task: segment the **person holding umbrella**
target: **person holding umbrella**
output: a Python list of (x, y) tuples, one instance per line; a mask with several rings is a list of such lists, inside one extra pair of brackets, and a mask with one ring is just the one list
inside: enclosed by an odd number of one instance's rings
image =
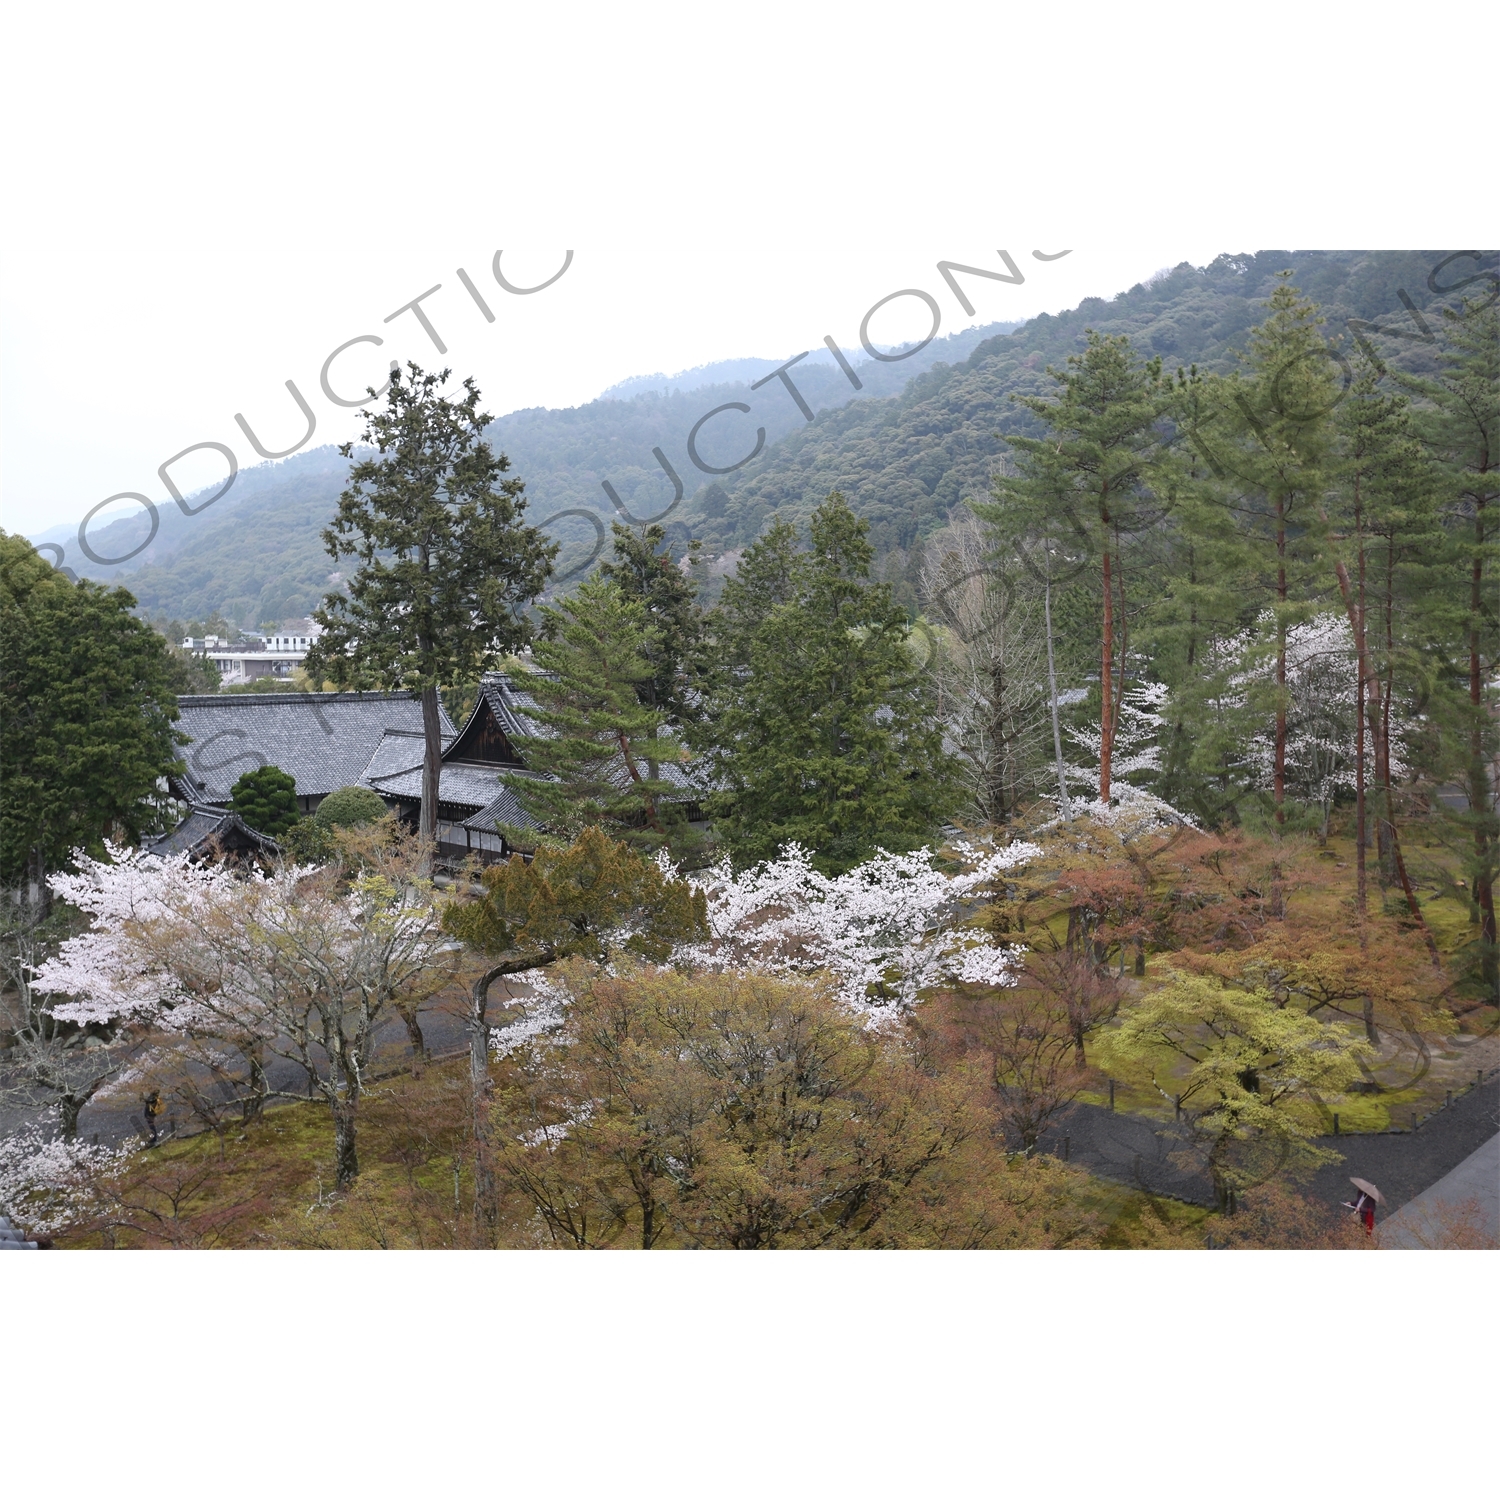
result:
[(1355, 1176), (1349, 1179), (1358, 1191), (1354, 1203), (1344, 1202), (1342, 1206), (1349, 1208), (1356, 1213), (1365, 1226), (1367, 1235), (1373, 1233), (1376, 1205), (1383, 1206), (1384, 1201), (1380, 1191), (1372, 1184)]

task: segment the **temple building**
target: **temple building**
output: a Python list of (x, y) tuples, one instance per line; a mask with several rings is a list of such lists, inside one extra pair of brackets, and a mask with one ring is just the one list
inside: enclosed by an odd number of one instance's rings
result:
[[(402, 820), (415, 828), (420, 814), (424, 752), (421, 703), (417, 694), (395, 693), (287, 693), (180, 697), (180, 728), (192, 741), (183, 751), (185, 770), (172, 780), (172, 793), (194, 809), (186, 823), (167, 838), (188, 837), (187, 822), (227, 810), (235, 781), (247, 771), (271, 764), (294, 777), (299, 810), (310, 814), (330, 792), (359, 783), (374, 789)], [(519, 848), (505, 836), (540, 828), (502, 777), (529, 775), (520, 745), (551, 733), (531, 716), (537, 707), (519, 680), (503, 672), (484, 676), (475, 706), (460, 730), (443, 713), (438, 818), (438, 854), (447, 863), (477, 855), (484, 864), (504, 859)], [(678, 801), (691, 821), (701, 820), (704, 791), (686, 766), (662, 764), (659, 775), (679, 789)], [(618, 785), (623, 789), (629, 773), (620, 761)]]
[[(190, 695), (178, 698), (181, 717), (177, 727), (191, 739), (182, 751), (184, 770), (171, 780), (172, 794), (185, 803), (228, 806), (235, 781), (244, 773), (271, 764), (295, 778), (299, 811), (309, 814), (331, 792), (360, 782), (384, 736), (392, 731), (414, 734), (421, 760), (422, 707), (418, 696), (407, 692), (277, 693), (260, 694)], [(441, 723), (445, 743), (455, 732), (445, 713)]]
[(191, 861), (224, 860), (234, 864), (257, 864), (264, 867), (274, 862), (280, 851), (276, 841), (245, 824), (235, 812), (209, 804), (192, 807), (176, 828), (164, 835), (145, 840), (144, 847), (147, 852), (161, 856), (187, 854)]
[[(462, 729), (444, 747), (440, 772), (438, 819), (438, 853), (447, 860), (460, 860), (476, 853), (485, 864), (505, 858), (518, 848), (507, 839), (503, 830), (536, 830), (539, 826), (501, 777), (530, 774), (520, 747), (527, 739), (546, 738), (551, 732), (532, 717), (537, 705), (513, 675), (493, 672), (483, 677), (477, 701)], [(422, 735), (394, 730), (387, 732), (361, 778), (415, 827), (421, 804), (423, 748)], [(692, 821), (703, 817), (699, 805), (704, 793), (682, 766), (662, 765), (660, 776), (680, 788), (680, 801)], [(621, 787), (628, 775), (622, 763), (619, 769)]]

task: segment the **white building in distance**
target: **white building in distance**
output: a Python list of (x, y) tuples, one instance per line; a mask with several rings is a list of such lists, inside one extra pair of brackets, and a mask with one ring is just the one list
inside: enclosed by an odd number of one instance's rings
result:
[(244, 639), (239, 645), (231, 645), (221, 637), (185, 638), (183, 648), (213, 662), (219, 669), (222, 684), (226, 686), (272, 677), (287, 678), (303, 663), (310, 647), (321, 635), (323, 628), (309, 618), (285, 621), (270, 637)]

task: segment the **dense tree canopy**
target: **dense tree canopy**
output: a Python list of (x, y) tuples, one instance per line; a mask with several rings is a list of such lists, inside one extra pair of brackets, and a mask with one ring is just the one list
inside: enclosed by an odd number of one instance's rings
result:
[(134, 839), (158, 818), (162, 782), (177, 760), (172, 664), (161, 636), (131, 615), (136, 601), (127, 592), (84, 581), (73, 583), (50, 566), (24, 539), (0, 533), (0, 775), (0, 870), (8, 883), (26, 874), (39, 885), (45, 870), (64, 865), (75, 846), (97, 850), (105, 834)]
[[(522, 742), (529, 774), (508, 776), (507, 782), (531, 815), (557, 836), (570, 838), (588, 826), (602, 826), (629, 842), (655, 848), (670, 842), (682, 853), (686, 836), (678, 788), (663, 776), (663, 764), (682, 763), (687, 747), (666, 735), (667, 709), (656, 705), (662, 631), (645, 604), (612, 579), (594, 578), (586, 581), (557, 606), (543, 606), (541, 636), (534, 648), (535, 673), (526, 682), (543, 733)], [(514, 830), (511, 837), (524, 841), (525, 830)]]
[(651, 667), (650, 676), (637, 684), (637, 692), (643, 704), (679, 722), (693, 715), (693, 687), (704, 625), (693, 581), (674, 560), (662, 525), (651, 525), (636, 530), (616, 523), (613, 527), (613, 556), (598, 569), (602, 578), (617, 583), (624, 597), (641, 604), (650, 631), (642, 636), (640, 652)]
[(847, 869), (877, 849), (913, 848), (930, 837), (957, 800), (956, 773), (932, 713), (931, 687), (911, 646), (908, 621), (885, 585), (868, 582), (872, 554), (864, 526), (835, 491), (812, 518), (810, 549), (797, 551), (790, 526), (776, 525), (748, 554), (711, 624), (719, 660), (697, 737), (719, 789), (711, 800), (721, 838), (740, 860), (772, 858), (789, 841), (805, 845), (826, 870)]

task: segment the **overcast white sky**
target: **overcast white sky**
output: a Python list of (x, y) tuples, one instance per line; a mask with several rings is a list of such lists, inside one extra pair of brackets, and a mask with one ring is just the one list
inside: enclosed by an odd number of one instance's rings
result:
[[(890, 291), (920, 286), (940, 299), (945, 331), (1110, 296), (1165, 264), (1264, 247), (1495, 243), (1494, 225), (1477, 221), (1471, 169), (1485, 141), (1477, 90), (1456, 98), (1430, 83), (1436, 130), (1425, 131), (1407, 79), (1407, 128), (1362, 147), (1353, 85), (1409, 24), (1395, 5), (1262, 5), (1225, 32), (1198, 5), (1074, 6), (1052, 12), (960, 4), (922, 12), (764, 2), (739, 12), (673, 5), (567, 9), (466, 5), (429, 13), (382, 4), (262, 5), (249, 12), (166, 5), (32, 12), (8, 23), (0, 79), (11, 212), (0, 272), (0, 526), (31, 532), (69, 521), (119, 490), (165, 498), (156, 465), (191, 444), (217, 440), (257, 463), (233, 416), (240, 411), (270, 449), (289, 447), (306, 426), (284, 386), (291, 378), (316, 412), (316, 443), (352, 436), (357, 418), (323, 397), (318, 372), (332, 349), (361, 333), (386, 339), (343, 355), (334, 383), (354, 394), (395, 356), (475, 374), (493, 411), (584, 402), (620, 378), (744, 355), (787, 357), (832, 335), (854, 349), (865, 310)], [(939, 258), (995, 267), (1003, 245), (1027, 275), (1022, 287), (969, 280), (977, 318), (964, 316), (934, 269)], [(904, 298), (871, 326), (880, 343), (925, 333), (927, 310)], [(536, 296), (507, 295), (490, 272), (496, 248), (516, 285), (545, 279), (575, 250), (567, 275)], [(438, 283), (426, 306), (449, 351), (440, 356), (410, 313), (387, 326), (386, 315)], [(180, 483), (208, 482), (220, 460), (201, 452), (176, 468)], [(464, 267), (496, 316), (488, 324), (455, 275)]]
[[(528, 297), (509, 295), (493, 280), (493, 243), (470, 243), (366, 258), (350, 253), (137, 252), (109, 257), (108, 267), (79, 255), (17, 257), (25, 271), (7, 286), (4, 502), (13, 527), (30, 531), (76, 519), (107, 495), (130, 489), (166, 500), (155, 467), (194, 442), (213, 440), (231, 446), (244, 466), (260, 461), (233, 419), (238, 411), (272, 452), (291, 446), (307, 428), (284, 382), (293, 379), (318, 421), (312, 442), (343, 440), (357, 432), (358, 414), (330, 403), (320, 388), (321, 364), (334, 349), (357, 334), (382, 336), (383, 346), (357, 345), (335, 361), (329, 384), (348, 398), (381, 381), (390, 356), (476, 375), (491, 411), (578, 404), (625, 377), (749, 354), (783, 358), (818, 347), (827, 333), (856, 354), (865, 311), (891, 291), (920, 286), (938, 299), (945, 330), (1074, 305), (1085, 294), (1110, 294), (1158, 268), (1167, 252), (1080, 249), (1057, 262), (1038, 263), (1029, 251), (1067, 249), (1047, 241), (1015, 243), (1011, 254), (1027, 279), (1021, 287), (963, 278), (978, 318), (964, 314), (935, 268), (941, 258), (1004, 271), (994, 246), (937, 243), (924, 251), (869, 250), (855, 257), (814, 247), (798, 254), (580, 247), (560, 281)], [(905, 297), (877, 313), (869, 333), (880, 344), (926, 336), (932, 320), (923, 302)], [(506, 251), (501, 269), (516, 286), (545, 281), (565, 260), (557, 251)], [(204, 451), (172, 467), (181, 488), (224, 473), (220, 456)], [(436, 284), (442, 289), (421, 304), (448, 351), (442, 355), (410, 312), (388, 326), (383, 317)], [(495, 316), (490, 325), (454, 273), (463, 266)]]

